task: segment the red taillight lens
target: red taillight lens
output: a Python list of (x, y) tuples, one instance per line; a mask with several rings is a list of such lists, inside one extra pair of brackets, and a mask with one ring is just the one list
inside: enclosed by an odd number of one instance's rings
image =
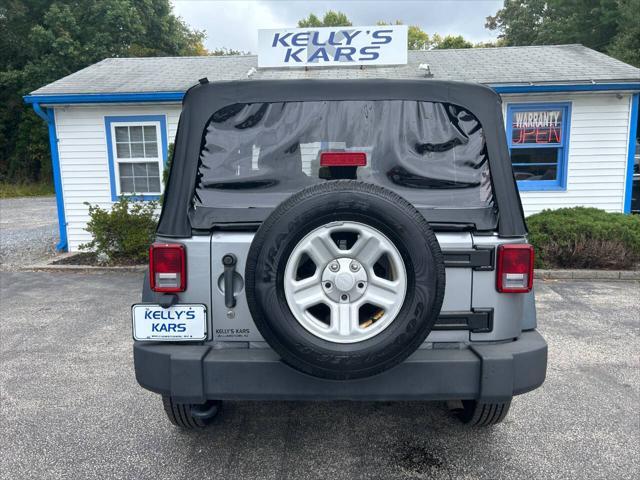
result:
[(155, 243), (150, 246), (149, 259), (150, 281), (151, 289), (156, 292), (181, 292), (185, 290), (186, 286), (186, 262), (184, 246), (179, 244), (169, 244)]
[(503, 244), (498, 247), (497, 256), (497, 291), (503, 293), (525, 293), (531, 291), (533, 284), (534, 251), (532, 245), (522, 244)]
[(322, 152), (320, 155), (320, 167), (344, 166), (342, 167), (353, 166), (357, 167), (362, 166), (366, 166), (367, 162), (366, 152)]

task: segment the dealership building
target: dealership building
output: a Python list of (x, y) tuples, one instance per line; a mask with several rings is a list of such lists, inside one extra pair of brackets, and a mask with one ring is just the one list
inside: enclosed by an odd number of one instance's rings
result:
[(485, 84), (500, 94), (513, 166), (525, 213), (529, 215), (545, 209), (578, 206), (594, 207), (613, 212), (631, 212), (633, 173), (637, 135), (640, 70), (580, 45), (541, 46), (420, 51), (409, 51), (405, 64), (391, 65), (260, 67), (257, 55), (153, 58), (108, 58), (32, 92), (24, 98), (48, 124), (60, 229), (59, 249), (73, 251), (91, 238), (85, 229), (89, 217), (86, 202), (107, 208), (122, 195), (133, 195), (142, 199), (157, 199), (162, 192), (162, 172), (167, 159), (167, 151), (176, 134), (182, 99), (187, 89), (204, 77), (211, 81), (286, 79), (393, 79), (469, 81)]

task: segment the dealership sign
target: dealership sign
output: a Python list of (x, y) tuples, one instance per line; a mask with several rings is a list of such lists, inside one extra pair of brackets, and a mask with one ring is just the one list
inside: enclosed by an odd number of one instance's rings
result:
[(280, 29), (259, 30), (258, 59), (258, 67), (304, 67), (327, 66), (382, 65), (407, 64), (407, 26), (396, 25), (394, 26), (347, 27)]

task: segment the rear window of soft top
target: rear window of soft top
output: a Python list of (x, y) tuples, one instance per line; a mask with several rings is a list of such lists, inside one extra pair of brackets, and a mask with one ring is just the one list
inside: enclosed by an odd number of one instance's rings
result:
[(302, 187), (325, 181), (320, 173), (320, 153), (330, 151), (354, 151), (367, 153), (367, 165), (356, 170), (357, 180), (378, 184), (397, 192), (416, 205), (447, 208), (480, 208), (494, 205), (485, 138), (480, 123), (472, 113), (460, 107), (446, 103), (400, 100), (376, 100), (372, 101), (321, 101), (233, 104), (220, 109), (211, 116), (204, 131), (199, 161), (195, 203), (210, 206), (274, 206)]

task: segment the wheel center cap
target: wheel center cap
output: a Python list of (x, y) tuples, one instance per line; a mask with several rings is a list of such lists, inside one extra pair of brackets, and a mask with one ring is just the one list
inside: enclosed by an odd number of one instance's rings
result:
[(322, 289), (329, 299), (339, 303), (349, 302), (353, 302), (359, 299), (365, 293), (367, 286), (367, 275), (365, 267), (354, 259), (344, 257), (333, 260), (325, 267), (322, 277)]
[(336, 288), (343, 292), (348, 292), (354, 287), (355, 283), (355, 278), (351, 273), (343, 272), (336, 275), (335, 280), (335, 284)]

